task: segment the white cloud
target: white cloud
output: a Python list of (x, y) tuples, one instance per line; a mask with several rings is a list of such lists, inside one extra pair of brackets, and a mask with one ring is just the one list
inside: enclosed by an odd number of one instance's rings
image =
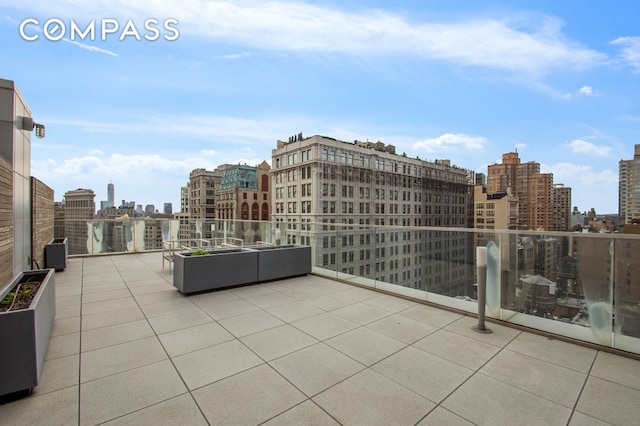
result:
[(105, 153), (102, 150), (98, 149), (93, 149), (89, 151), (89, 153), (96, 156), (102, 155)]
[(215, 164), (211, 163), (200, 157), (188, 157), (180, 159), (164, 157), (156, 154), (142, 155), (116, 154), (104, 159), (93, 156), (76, 157), (59, 160), (49, 159), (41, 161), (34, 161), (32, 165), (32, 173), (40, 178), (61, 176), (135, 176), (139, 174), (154, 174), (155, 172), (184, 174), (186, 177), (190, 171), (198, 167), (215, 168)]
[(633, 68), (638, 72), (640, 72), (640, 37), (636, 36), (637, 37), (620, 37), (614, 40), (609, 43), (613, 45), (618, 45), (622, 46), (620, 57), (624, 64)]
[(553, 173), (553, 181), (557, 184), (561, 183), (571, 188), (571, 202), (572, 206), (577, 206), (581, 212), (595, 206), (597, 212), (604, 213), (612, 213), (617, 212), (618, 184), (618, 175), (617, 170), (605, 169), (596, 171), (592, 165), (577, 164), (568, 162), (560, 162), (552, 165), (541, 164), (541, 171), (544, 173)]
[(592, 154), (596, 156), (606, 156), (610, 155), (611, 151), (611, 147), (605, 146), (598, 146), (594, 144), (580, 139), (576, 139), (569, 143), (568, 145), (572, 151), (572, 152), (582, 154)]
[(373, 9), (350, 10), (301, 2), (247, 0), (243, 1), (220, 1), (190, 0), (185, 3), (151, 0), (114, 0), (107, 3), (77, 0), (61, 0), (54, 2), (47, 0), (7, 0), (5, 6), (52, 15), (64, 19), (86, 20), (107, 17), (143, 20), (152, 16), (178, 18), (181, 37), (196, 37), (215, 42), (227, 42), (259, 49), (295, 52), (329, 52), (364, 55), (404, 54), (466, 66), (485, 67), (537, 76), (555, 69), (592, 67), (605, 62), (606, 55), (570, 40), (562, 33), (562, 22), (555, 18), (540, 14), (523, 15), (516, 19), (476, 18), (445, 21), (414, 21), (400, 14)]
[(468, 150), (478, 150), (482, 148), (486, 142), (485, 137), (472, 136), (464, 134), (458, 134), (446, 133), (437, 137), (424, 140), (413, 144), (413, 148), (428, 152), (434, 152), (454, 148), (460, 148)]
[(116, 134), (139, 135), (146, 138), (151, 136), (166, 137), (193, 138), (203, 141), (214, 142), (231, 140), (238, 145), (257, 143), (264, 144), (266, 140), (275, 147), (275, 140), (286, 139), (291, 135), (307, 129), (314, 134), (326, 134), (344, 140), (363, 139), (363, 131), (371, 131), (369, 123), (340, 123), (320, 117), (306, 117), (286, 114), (252, 118), (217, 115), (195, 115), (191, 114), (178, 116), (136, 116), (128, 118), (129, 122), (113, 121), (72, 120), (65, 118), (47, 117), (46, 122), (52, 129), (56, 126), (62, 126), (74, 132), (86, 132), (92, 134)]
[(220, 59), (240, 59), (250, 57), (253, 55), (249, 52), (242, 52), (240, 53), (231, 54), (223, 55), (216, 58)]
[(588, 96), (590, 96), (594, 95), (594, 92), (591, 86), (584, 86), (580, 88), (578, 92), (581, 94)]
[(93, 52), (102, 53), (111, 56), (116, 57), (119, 55), (114, 52), (106, 49), (98, 48), (100, 47), (90, 45), (65, 38), (61, 39), (66, 42), (74, 45), (86, 50)]
[(563, 183), (571, 187), (574, 182), (576, 187), (589, 186), (599, 187), (606, 186), (613, 186), (617, 187), (618, 181), (618, 172), (610, 169), (606, 169), (599, 171), (594, 171), (591, 165), (582, 165), (566, 162), (561, 162), (554, 165), (549, 165), (541, 164), (541, 172), (546, 173), (553, 173), (554, 177), (554, 183)]
[(594, 97), (599, 96), (599, 95), (598, 91), (594, 90), (592, 86), (583, 86), (575, 92), (573, 93), (566, 93), (562, 95), (558, 95), (560, 96), (558, 97), (564, 100), (569, 100), (571, 99), (575, 96), (573, 95), (580, 96)]
[(528, 145), (525, 143), (518, 143), (514, 146), (518, 149), (526, 148)]

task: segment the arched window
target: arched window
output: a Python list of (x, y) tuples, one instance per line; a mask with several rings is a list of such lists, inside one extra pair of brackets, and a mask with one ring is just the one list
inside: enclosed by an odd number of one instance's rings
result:
[(265, 221), (269, 220), (269, 208), (267, 203), (263, 203), (262, 206), (262, 216), (261, 220)]
[(252, 208), (252, 220), (259, 220), (259, 208), (258, 203), (253, 203)]
[(245, 202), (242, 203), (241, 212), (241, 219), (244, 220), (248, 220), (249, 218), (249, 207), (247, 203)]
[(267, 192), (269, 187), (269, 177), (267, 174), (263, 174), (261, 177), (261, 191)]

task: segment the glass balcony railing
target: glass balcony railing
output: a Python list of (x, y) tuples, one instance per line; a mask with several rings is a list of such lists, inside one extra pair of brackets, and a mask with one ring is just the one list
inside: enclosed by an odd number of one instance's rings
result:
[(487, 316), (496, 319), (587, 342), (640, 354), (640, 256), (640, 236), (634, 235), (490, 230), (456, 228), (361, 226), (330, 223), (263, 222), (220, 220), (200, 220), (124, 219), (65, 222), (70, 255), (159, 250), (168, 245), (175, 249), (209, 246), (273, 244), (300, 244), (312, 246), (313, 272), (327, 276), (477, 314), (477, 294), (476, 247), (488, 247), (490, 261), (487, 282)]

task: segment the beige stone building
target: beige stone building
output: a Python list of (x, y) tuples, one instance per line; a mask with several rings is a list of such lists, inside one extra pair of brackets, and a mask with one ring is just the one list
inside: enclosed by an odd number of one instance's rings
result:
[(189, 211), (191, 219), (200, 219), (215, 218), (215, 192), (223, 177), (225, 165), (217, 168), (213, 171), (209, 171), (201, 168), (193, 170), (189, 176)]
[(625, 224), (632, 224), (632, 218), (640, 216), (640, 144), (634, 145), (634, 158), (629, 160), (620, 160), (619, 165), (619, 222), (621, 227)]
[(489, 194), (484, 186), (477, 184), (474, 188), (474, 227), (480, 229), (518, 229), (518, 198), (510, 193), (504, 192)]
[[(454, 296), (471, 294), (472, 273), (469, 266), (472, 262), (473, 239), (470, 233), (417, 230), (421, 226), (467, 228), (469, 201), (471, 197), (470, 175), (468, 170), (449, 165), (446, 161), (430, 162), (395, 154), (394, 146), (381, 143), (346, 142), (319, 135), (306, 138), (299, 135), (286, 142), (280, 141), (272, 152), (272, 218), (286, 229), (287, 242), (308, 244), (314, 247), (315, 263), (325, 268), (413, 288)], [(334, 224), (346, 225), (337, 228)]]

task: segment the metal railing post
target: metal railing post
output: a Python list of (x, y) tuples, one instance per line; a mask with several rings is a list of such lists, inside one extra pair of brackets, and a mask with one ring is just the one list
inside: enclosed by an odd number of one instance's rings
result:
[(477, 289), (478, 309), (478, 325), (471, 327), (474, 331), (487, 334), (493, 332), (485, 326), (486, 293), (487, 263), (487, 247), (476, 247), (476, 266), (478, 281)]

